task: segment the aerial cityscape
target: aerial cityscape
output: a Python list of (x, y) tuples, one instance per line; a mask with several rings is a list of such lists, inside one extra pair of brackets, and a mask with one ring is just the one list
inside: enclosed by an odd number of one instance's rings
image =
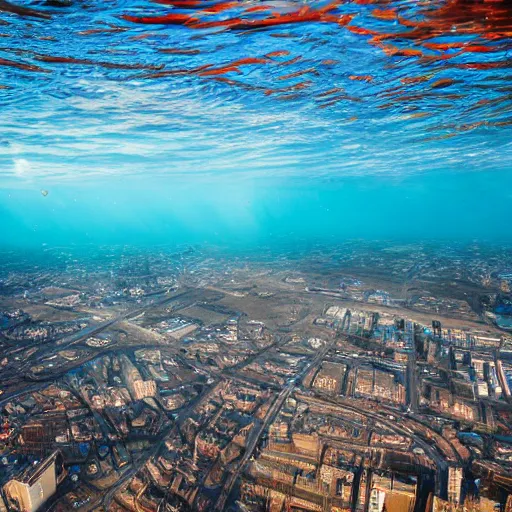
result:
[(302, 254), (270, 254), (259, 260), (252, 255), (191, 247), (153, 251), (102, 246), (88, 259), (76, 260), (76, 249), (43, 250), (36, 254), (3, 252), (0, 281), (1, 331), (1, 510), (162, 511), (166, 510), (315, 511), (483, 511), (512, 510), (512, 252), (506, 246), (369, 243), (353, 241), (331, 248), (319, 245)]
[(0, 0), (0, 512), (512, 512), (512, 0)]

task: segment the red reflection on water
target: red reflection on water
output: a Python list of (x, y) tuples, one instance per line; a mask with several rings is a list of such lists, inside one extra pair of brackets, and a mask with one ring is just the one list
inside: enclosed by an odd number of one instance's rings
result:
[[(389, 55), (422, 56), (423, 51), (416, 49), (409, 50), (405, 53), (396, 53), (388, 41), (408, 42), (434, 53), (425, 58), (432, 60), (443, 60), (450, 59), (463, 53), (490, 53), (503, 50), (503, 47), (495, 43), (512, 36), (512, 6), (505, 0), (482, 1), (478, 0), (452, 0), (437, 8), (422, 9), (414, 15), (413, 20), (401, 15), (394, 9), (374, 9), (372, 14), (375, 18), (397, 22), (402, 28), (407, 29), (402, 31), (380, 32), (362, 27), (349, 27), (352, 32), (364, 35), (372, 35), (372, 43), (378, 45)], [(433, 38), (465, 38), (463, 41), (432, 42)]]
[[(321, 8), (315, 8), (305, 5), (298, 10), (286, 13), (273, 12), (270, 16), (259, 18), (234, 17), (222, 20), (204, 21), (200, 14), (217, 13), (240, 6), (238, 2), (201, 3), (196, 0), (157, 0), (159, 4), (163, 3), (184, 9), (189, 8), (197, 9), (194, 16), (186, 13), (171, 13), (160, 16), (134, 16), (124, 15), (123, 19), (134, 23), (145, 24), (185, 25), (195, 29), (204, 29), (221, 27), (227, 30), (245, 30), (267, 28), (289, 24), (313, 22), (336, 23), (343, 26), (348, 24), (352, 19), (352, 15), (335, 15), (331, 14), (338, 6), (340, 2), (336, 1)], [(252, 13), (269, 10), (272, 5), (246, 8), (243, 13)]]

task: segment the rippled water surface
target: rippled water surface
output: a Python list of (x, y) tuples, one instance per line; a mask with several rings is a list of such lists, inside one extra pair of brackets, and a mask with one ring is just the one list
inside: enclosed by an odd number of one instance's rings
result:
[(27, 175), (61, 180), (92, 175), (173, 174), (324, 175), (412, 174), (437, 170), (494, 170), (506, 168), (512, 159), (511, 142), (512, 75), (511, 70), (512, 3), (498, 0), (437, 0), (427, 1), (363, 0), (326, 2), (285, 0), (236, 1), (184, 0), (110, 0), (94, 2), (79, 0), (20, 1), (15, 4), (0, 0), (0, 93), (2, 102), (0, 176), (9, 181)]

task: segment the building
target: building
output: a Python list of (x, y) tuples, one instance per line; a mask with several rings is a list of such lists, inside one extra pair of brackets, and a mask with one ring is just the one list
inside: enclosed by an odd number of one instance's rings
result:
[(386, 495), (386, 491), (377, 488), (373, 488), (371, 492), (369, 504), (368, 508), (368, 512), (382, 512), (384, 508), (385, 501)]
[(134, 399), (139, 400), (150, 397), (155, 397), (157, 392), (157, 388), (155, 380), (142, 381), (144, 380), (136, 380), (133, 384), (133, 391)]
[(334, 363), (324, 362), (321, 367), (313, 382), (313, 387), (322, 391), (330, 393), (338, 394), (340, 393), (343, 380), (347, 367), (345, 365)]
[(57, 438), (68, 439), (68, 430), (66, 417), (62, 414), (54, 415), (48, 415), (40, 420), (31, 422), (21, 427), (19, 442), (19, 450), (24, 453), (37, 454), (42, 457), (53, 452), (55, 443)]
[(157, 392), (156, 382), (153, 380), (144, 381), (139, 371), (126, 355), (122, 354), (120, 358), (122, 372), (127, 387), (131, 395), (134, 400), (140, 400), (144, 398), (156, 396)]
[(30, 466), (20, 475), (6, 483), (3, 489), (10, 509), (22, 512), (35, 512), (56, 492), (57, 486), (66, 476), (66, 472), (63, 466), (63, 461), (62, 456), (58, 450), (43, 461), (35, 465)]
[(130, 461), (130, 456), (125, 446), (121, 443), (117, 443), (112, 449), (113, 457), (116, 468), (118, 469), (122, 468), (127, 465)]
[(463, 476), (463, 472), (462, 468), (458, 467), (450, 467), (448, 475), (448, 497), (449, 501), (458, 504), (460, 503), (462, 482)]

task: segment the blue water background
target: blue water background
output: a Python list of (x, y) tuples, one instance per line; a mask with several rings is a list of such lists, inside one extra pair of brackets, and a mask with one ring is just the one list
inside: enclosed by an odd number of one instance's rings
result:
[[(383, 238), (512, 239), (511, 12), (508, 2), (436, 1), (352, 1), (333, 6), (328, 16), (350, 18), (349, 24), (323, 19), (250, 30), (230, 26), (202, 28), (189, 25), (150, 24), (141, 19), (175, 13), (222, 24), (238, 18), (252, 23), (277, 16), (296, 15), (306, 4), (312, 13), (331, 4), (320, 2), (234, 2), (218, 13), (208, 11), (219, 2), (203, 2), (184, 8), (147, 1), (114, 0), (102, 3), (25, 1), (15, 5), (37, 11), (18, 13), (0, 3), (0, 216), (2, 245), (89, 243), (245, 242), (252, 244), (281, 239)], [(269, 5), (269, 13), (249, 9)]]

